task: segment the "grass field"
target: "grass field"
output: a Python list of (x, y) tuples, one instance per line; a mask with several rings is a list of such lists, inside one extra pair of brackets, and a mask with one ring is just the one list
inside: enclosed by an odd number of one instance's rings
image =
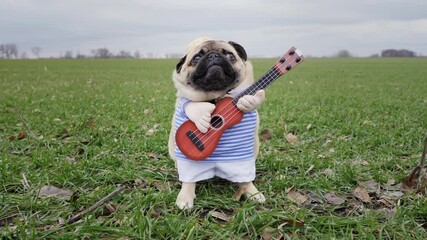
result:
[[(74, 239), (127, 239), (176, 239), (288, 239), (427, 239), (427, 199), (422, 195), (401, 192), (397, 185), (419, 161), (427, 128), (427, 59), (307, 59), (302, 65), (267, 89), (267, 100), (260, 109), (261, 129), (271, 130), (271, 140), (263, 141), (257, 163), (257, 178), (255, 183), (268, 199), (262, 206), (245, 200), (235, 202), (230, 198), (237, 188), (233, 184), (217, 179), (206, 181), (198, 185), (194, 211), (186, 212), (178, 210), (174, 203), (180, 187), (173, 161), (167, 156), (167, 141), (174, 104), (174, 91), (170, 75), (177, 61), (170, 60), (0, 60), (0, 236), (6, 239), (36, 239), (43, 238)], [(89, 207), (121, 185), (135, 182), (139, 183), (112, 198), (107, 207), (101, 207), (88, 214), (80, 221), (58, 228), (68, 217)], [(256, 77), (265, 72), (276, 60), (253, 60)], [(64, 196), (41, 197), (43, 186), (54, 186), (62, 190)], [(291, 133), (299, 139), (290, 144), (285, 137)], [(222, 213), (224, 220), (212, 213)]]

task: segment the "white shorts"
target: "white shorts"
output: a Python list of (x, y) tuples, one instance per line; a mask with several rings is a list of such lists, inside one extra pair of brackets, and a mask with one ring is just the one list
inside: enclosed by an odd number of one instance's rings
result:
[(179, 176), (179, 181), (188, 183), (192, 182), (196, 182), (212, 178), (215, 176), (237, 183), (254, 181), (255, 177), (255, 159), (253, 160), (233, 162), (226, 162), (222, 163), (214, 162), (194, 161), (190, 160), (177, 160), (177, 164)]

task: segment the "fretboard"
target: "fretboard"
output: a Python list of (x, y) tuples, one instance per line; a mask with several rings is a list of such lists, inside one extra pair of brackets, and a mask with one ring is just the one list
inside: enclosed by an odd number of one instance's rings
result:
[(238, 100), (245, 95), (255, 95), (256, 91), (262, 90), (266, 88), (278, 78), (292, 69), (301, 63), (304, 59), (304, 58), (300, 50), (294, 47), (291, 47), (274, 65), (270, 70), (266, 73), (257, 81), (251, 85), (237, 96), (233, 98), (233, 104), (237, 104)]
[(259, 80), (255, 82), (238, 95), (237, 96), (233, 98), (233, 103), (237, 104), (238, 100), (245, 95), (255, 95), (257, 91), (262, 90), (266, 88), (278, 78), (282, 75), (282, 74), (277, 71), (275, 67), (272, 67), (269, 71), (262, 76)]

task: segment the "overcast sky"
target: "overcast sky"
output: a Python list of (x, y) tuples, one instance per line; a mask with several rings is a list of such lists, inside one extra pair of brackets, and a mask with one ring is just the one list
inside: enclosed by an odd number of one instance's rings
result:
[(41, 56), (58, 56), (68, 50), (89, 55), (91, 49), (106, 47), (115, 52), (126, 50), (132, 52), (139, 50), (142, 54), (153, 53), (161, 57), (166, 53), (183, 54), (187, 43), (198, 36), (208, 36), (218, 39), (235, 41), (244, 46), (250, 56), (279, 56), (291, 46), (298, 46), (306, 55), (319, 56), (329, 56), (344, 48), (358, 56), (369, 56), (387, 48), (408, 49), (427, 56), (427, 0), (360, 0), (356, 1), (334, 0), (218, 0), (214, 1), (194, 0), (99, 0), (95, 1), (85, 0), (0, 0), (0, 43), (17, 43), (20, 52), (25, 51), (31, 56), (31, 47), (38, 46), (42, 48)]

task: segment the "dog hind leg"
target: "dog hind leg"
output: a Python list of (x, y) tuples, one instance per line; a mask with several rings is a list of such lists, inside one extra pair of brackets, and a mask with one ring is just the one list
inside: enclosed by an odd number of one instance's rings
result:
[(196, 196), (195, 193), (196, 183), (184, 183), (183, 181), (181, 189), (177, 197), (176, 201), (176, 205), (181, 209), (191, 209), (193, 206), (194, 200)]
[(264, 203), (266, 199), (265, 199), (264, 195), (260, 192), (258, 190), (254, 185), (253, 182), (245, 182), (243, 183), (239, 183), (239, 187), (237, 191), (233, 196), (233, 199), (236, 200), (240, 200), (241, 196), (244, 195), (251, 200), (255, 201), (259, 203)]

